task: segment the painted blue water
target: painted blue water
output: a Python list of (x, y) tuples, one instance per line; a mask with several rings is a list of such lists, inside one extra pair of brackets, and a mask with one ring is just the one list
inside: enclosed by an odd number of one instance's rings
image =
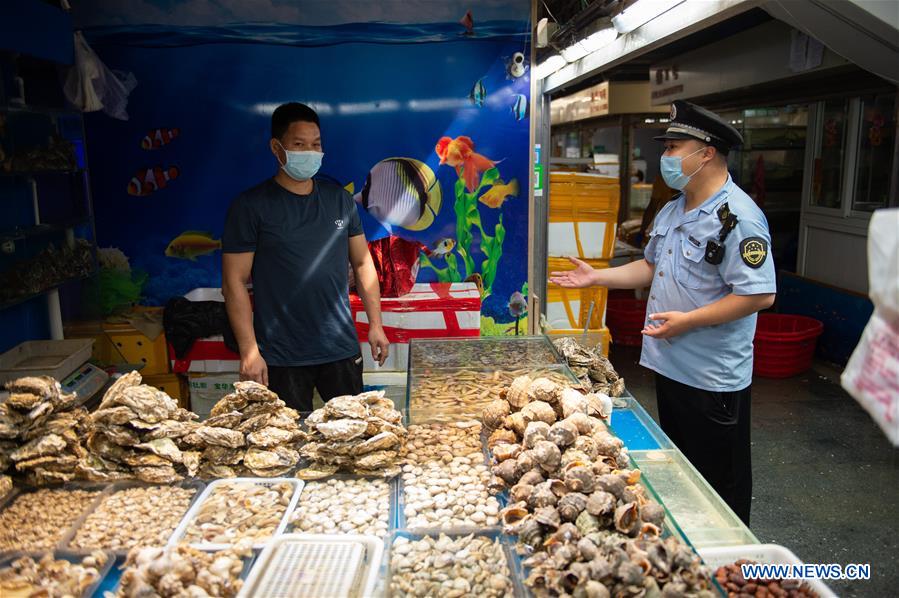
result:
[(467, 35), (458, 22), (410, 24), (370, 22), (322, 26), (307, 26), (267, 22), (255, 23), (235, 23), (216, 27), (193, 26), (176, 27), (150, 24), (121, 26), (88, 27), (82, 30), (89, 42), (151, 48), (168, 48), (204, 44), (226, 44), (243, 43), (308, 47), (316, 47), (352, 43), (383, 44), (408, 44), (442, 42), (465, 40), (474, 41), (517, 41), (524, 43), (529, 34), (527, 27), (522, 27), (521, 20), (478, 22), (474, 31)]
[[(202, 256), (193, 261), (165, 257), (167, 243), (186, 230), (208, 231), (219, 239), (227, 208), (237, 193), (276, 173), (277, 165), (268, 147), (271, 109), (285, 101), (304, 101), (319, 111), (325, 155), (322, 173), (360, 190), (371, 167), (383, 158), (401, 156), (422, 160), (436, 172), (443, 191), (443, 206), (433, 226), (422, 232), (398, 230), (399, 235), (432, 246), (443, 237), (455, 238), (454, 189), (456, 172), (440, 164), (434, 148), (439, 137), (466, 135), (474, 139), (476, 151), (498, 162), (504, 180), (518, 179), (523, 192), (496, 210), (480, 207), (484, 226), (491, 234), (501, 213), (507, 231), (498, 278), (481, 312), (508, 323), (508, 299), (526, 281), (527, 243), (528, 119), (516, 120), (512, 110), (516, 94), (528, 94), (529, 78), (508, 79), (506, 63), (516, 51), (526, 51), (527, 22), (480, 24), (474, 37), (458, 36), (459, 25), (349, 25), (303, 28), (248, 24), (226, 28), (106, 27), (87, 31), (92, 46), (109, 68), (132, 72), (139, 81), (128, 102), (129, 121), (116, 121), (99, 112), (85, 116), (99, 245), (120, 247), (131, 260), (132, 266), (150, 272), (145, 302), (156, 305), (199, 286), (221, 286), (220, 253)], [(181, 174), (165, 188), (145, 197), (129, 196), (125, 189), (137, 170), (176, 166)], [(141, 150), (140, 141), (152, 129), (178, 127), (181, 134), (172, 142), (154, 151)], [(473, 84), (483, 76), (487, 92), (486, 106), (477, 109), (467, 99)], [(367, 235), (377, 235), (378, 225), (363, 212)], [(432, 271), (422, 270), (419, 282), (436, 281)], [(478, 265), (485, 257), (476, 249), (473, 257)]]
[(647, 450), (651, 450), (660, 448), (658, 443), (649, 431), (637, 417), (633, 411), (626, 409), (615, 409), (612, 417), (613, 423), (612, 427), (616, 436), (618, 436), (631, 451)]

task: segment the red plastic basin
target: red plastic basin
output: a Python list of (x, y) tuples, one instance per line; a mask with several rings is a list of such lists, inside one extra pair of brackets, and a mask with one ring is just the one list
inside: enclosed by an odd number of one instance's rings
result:
[(610, 331), (613, 343), (618, 345), (639, 346), (643, 343), (641, 331), (644, 327), (647, 301), (636, 299), (608, 299), (606, 315), (606, 324)]
[(822, 322), (809, 317), (795, 315), (762, 313), (758, 315), (757, 327), (754, 340), (754, 374), (761, 377), (772, 378), (785, 378), (800, 374), (811, 367), (817, 340), (823, 330)]

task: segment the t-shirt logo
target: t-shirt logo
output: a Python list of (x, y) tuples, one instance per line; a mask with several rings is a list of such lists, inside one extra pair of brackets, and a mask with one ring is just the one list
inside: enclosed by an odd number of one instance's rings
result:
[(336, 226), (337, 230), (343, 230), (345, 227), (345, 223), (343, 219), (338, 219), (334, 221)]

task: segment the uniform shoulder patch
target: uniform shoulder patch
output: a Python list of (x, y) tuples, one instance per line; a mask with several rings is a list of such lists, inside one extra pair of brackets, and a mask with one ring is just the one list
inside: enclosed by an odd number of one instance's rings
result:
[(741, 241), (739, 246), (741, 258), (747, 266), (754, 268), (758, 268), (762, 266), (766, 259), (768, 254), (768, 245), (766, 240), (760, 237), (747, 237)]

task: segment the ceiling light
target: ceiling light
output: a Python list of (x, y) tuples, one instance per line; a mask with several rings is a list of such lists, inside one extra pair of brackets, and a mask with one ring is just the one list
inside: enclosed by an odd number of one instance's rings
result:
[(534, 75), (538, 80), (542, 79), (555, 72), (568, 63), (561, 55), (555, 54), (538, 64), (534, 71)]
[(612, 18), (612, 23), (615, 29), (620, 33), (625, 34), (634, 30), (684, 1), (682, 0), (637, 0), (634, 4), (628, 7), (616, 16)]
[(612, 43), (617, 38), (618, 33), (614, 27), (606, 27), (591, 34), (581, 41), (580, 44), (587, 49), (588, 52), (592, 52), (600, 49)]

